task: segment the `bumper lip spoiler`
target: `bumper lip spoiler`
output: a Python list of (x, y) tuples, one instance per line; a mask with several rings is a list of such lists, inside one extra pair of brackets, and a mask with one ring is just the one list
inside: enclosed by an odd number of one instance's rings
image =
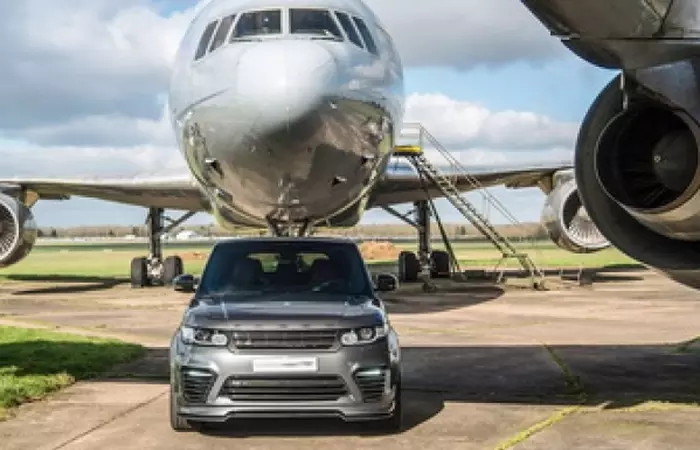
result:
[(289, 419), (291, 418), (308, 419), (312, 418), (317, 419), (340, 419), (346, 422), (361, 422), (388, 419), (392, 417), (392, 410), (385, 413), (376, 413), (368, 415), (347, 415), (340, 411), (325, 410), (313, 411), (288, 410), (286, 411), (250, 411), (230, 412), (221, 416), (203, 416), (201, 415), (178, 413), (184, 419), (200, 422), (224, 423), (232, 419)]

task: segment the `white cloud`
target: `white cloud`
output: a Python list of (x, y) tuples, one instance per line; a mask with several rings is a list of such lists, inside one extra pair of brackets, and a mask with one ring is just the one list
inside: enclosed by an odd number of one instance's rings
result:
[(0, 128), (21, 130), (30, 127), (77, 119), (91, 115), (119, 114), (146, 119), (157, 120), (161, 113), (162, 101), (159, 97), (169, 82), (170, 69), (178, 44), (193, 14), (193, 9), (161, 16), (147, 0), (69, 0), (58, 2), (51, 0), (24, 0), (20, 2), (1, 2), (0, 7), (0, 39), (4, 44), (0, 49), (0, 57), (4, 61), (0, 89), (0, 97), (4, 105), (14, 105), (0, 112)]
[[(4, 62), (0, 83), (0, 100), (5, 107), (0, 113), (0, 157), (4, 162), (0, 177), (25, 176), (44, 177), (166, 175), (185, 170), (185, 163), (176, 148), (170, 125), (165, 115), (165, 94), (174, 55), (189, 22), (206, 1), (159, 0), (161, 4), (171, 2), (192, 5), (184, 11), (162, 14), (153, 0), (25, 0), (0, 2), (0, 57)], [(396, 41), (406, 67), (431, 65), (467, 69), (479, 66), (497, 66), (520, 60), (537, 64), (565, 55), (567, 51), (517, 0), (443, 0), (439, 5), (401, 0), (367, 0), (368, 5), (376, 11)], [(438, 93), (415, 94), (408, 98), (406, 120), (419, 120), (467, 165), (516, 164), (537, 159), (567, 159), (575, 134), (575, 124), (561, 122), (525, 111), (492, 111), (483, 105), (453, 100)]]
[(405, 122), (419, 122), (444, 145), (452, 148), (481, 147), (516, 150), (520, 149), (539, 150), (555, 147), (572, 147), (578, 130), (578, 125), (574, 123), (559, 122), (549, 117), (526, 111), (492, 111), (483, 105), (471, 102), (454, 100), (442, 94), (412, 94), (407, 98), (406, 107)]
[(0, 178), (21, 177), (117, 177), (182, 175), (186, 170), (186, 163), (175, 146), (162, 146), (147, 144), (124, 147), (103, 146), (99, 147), (59, 146), (40, 146), (21, 141), (2, 141), (0, 145), (0, 160), (9, 162), (0, 174)]
[(549, 32), (519, 0), (442, 0), (438, 2), (395, 0), (367, 0), (367, 5), (373, 9), (393, 37), (405, 63), (412, 66), (441, 66), (466, 69), (482, 66), (500, 66), (517, 61), (539, 64), (566, 55), (568, 51), (558, 40), (550, 36)]

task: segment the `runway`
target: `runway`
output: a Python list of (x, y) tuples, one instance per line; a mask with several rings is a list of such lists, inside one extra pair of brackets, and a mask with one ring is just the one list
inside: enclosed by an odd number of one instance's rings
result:
[(0, 320), (2, 324), (57, 328), (65, 331), (120, 338), (150, 347), (146, 359), (114, 369), (105, 379), (78, 383), (48, 399), (20, 407), (15, 418), (0, 423), (2, 449), (168, 449), (172, 447), (194, 449), (287, 449), (331, 446), (335, 449), (532, 449), (696, 449), (700, 434), (696, 424), (700, 419), (700, 348), (693, 341), (700, 333), (700, 298), (696, 292), (648, 271), (616, 273), (592, 286), (556, 285), (548, 292), (482, 286), (432, 294), (406, 289), (384, 296), (403, 347), (406, 423), (400, 435), (384, 436), (365, 432), (361, 426), (333, 422), (275, 421), (239, 422), (202, 433), (175, 434), (168, 425), (167, 344), (190, 297), (162, 288), (132, 290), (125, 284), (59, 282), (5, 282), (0, 288)]

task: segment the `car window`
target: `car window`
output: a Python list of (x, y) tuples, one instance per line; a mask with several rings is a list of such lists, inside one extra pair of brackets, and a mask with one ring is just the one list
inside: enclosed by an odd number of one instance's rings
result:
[(215, 295), (264, 293), (320, 293), (350, 295), (369, 295), (373, 290), (363, 261), (356, 246), (352, 243), (318, 242), (301, 242), (249, 241), (222, 244), (218, 245), (212, 253), (203, 274), (198, 291), (198, 295)]

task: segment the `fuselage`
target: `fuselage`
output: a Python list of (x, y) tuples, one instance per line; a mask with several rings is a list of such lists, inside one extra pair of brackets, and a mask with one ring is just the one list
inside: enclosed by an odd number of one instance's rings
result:
[(368, 194), (385, 169), (401, 126), (404, 107), (403, 67), (391, 38), (370, 9), (360, 0), (239, 0), (213, 0), (194, 19), (182, 41), (175, 64), (169, 97), (171, 117), (179, 146), (193, 175), (211, 201), (211, 211), (221, 224), (267, 225), (271, 222), (324, 222), (353, 208), (361, 212)]

